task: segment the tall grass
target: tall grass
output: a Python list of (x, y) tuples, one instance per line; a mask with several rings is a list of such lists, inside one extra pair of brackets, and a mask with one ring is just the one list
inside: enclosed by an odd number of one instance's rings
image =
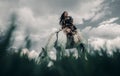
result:
[(66, 56), (62, 57), (62, 59), (58, 61), (53, 61), (54, 65), (53, 65), (50, 67), (48, 67), (48, 63), (47, 59), (46, 61), (44, 60), (39, 63), (40, 64), (36, 63), (34, 59), (29, 59), (27, 55), (20, 56), (20, 51), (19, 53), (7, 54), (9, 53), (3, 54), (5, 55), (0, 58), (0, 76), (120, 76), (120, 55), (119, 50), (116, 52), (114, 52), (113, 56), (108, 56), (106, 52), (102, 52), (102, 55), (101, 55), (97, 52), (96, 51), (94, 55), (92, 55), (88, 53), (87, 56), (88, 59), (80, 58), (76, 59), (76, 58), (72, 56), (68, 57)]

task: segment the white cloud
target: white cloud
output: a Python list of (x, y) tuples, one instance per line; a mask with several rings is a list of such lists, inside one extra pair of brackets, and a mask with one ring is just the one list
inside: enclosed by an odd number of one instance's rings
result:
[[(87, 20), (90, 19), (95, 16), (96, 12), (100, 11), (102, 7), (102, 5), (101, 4), (104, 2), (104, 0), (91, 0), (91, 1), (83, 1), (83, 3), (81, 3), (78, 5), (78, 10), (77, 13), (79, 13), (77, 14), (78, 16), (80, 15), (80, 17), (86, 19)], [(78, 14), (80, 14), (78, 15)]]
[[(9, 13), (10, 10), (14, 10), (15, 8), (17, 9), (25, 7), (31, 8), (30, 9), (35, 12), (33, 13), (37, 16), (46, 16), (47, 19), (47, 15), (48, 16), (51, 18), (50, 20), (52, 21), (56, 20), (57, 20), (56, 23), (58, 23), (58, 19), (61, 14), (64, 10), (67, 10), (70, 14), (71, 15), (74, 17), (75, 24), (81, 24), (83, 23), (82, 19), (85, 18), (83, 19), (88, 20), (92, 18), (97, 14), (95, 13), (99, 11), (103, 8), (103, 4), (101, 4), (105, 1), (103, 0), (73, 0), (75, 1), (71, 0), (50, 0), (52, 1), (47, 0), (43, 1), (44, 0), (22, 0), (18, 1), (14, 0), (12, 2), (6, 1), (2, 1), (2, 8), (3, 7), (4, 7), (3, 5), (7, 5), (5, 9), (1, 9), (5, 12), (2, 12), (2, 16), (4, 13), (4, 15), (8, 13), (6, 13), (7, 9)], [(100, 14), (94, 19), (98, 19), (99, 18), (101, 14), (99, 13)], [(50, 17), (50, 16), (54, 16), (52, 17)], [(44, 21), (42, 22), (43, 24), (44, 22)], [(17, 8), (16, 6), (17, 4)], [(105, 5), (104, 7), (106, 7)], [(54, 20), (52, 19), (54, 18)], [(44, 20), (46, 21), (48, 20)], [(10, 8), (11, 7), (13, 8)]]
[(19, 48), (24, 47), (25, 47), (27, 42), (26, 39), (27, 35), (28, 37), (28, 38), (31, 42), (30, 46), (31, 45), (30, 49), (34, 50), (39, 51), (41, 50), (41, 46), (42, 48), (45, 44), (49, 35), (52, 33), (50, 32), (54, 32), (51, 30), (54, 30), (54, 27), (59, 27), (59, 25), (57, 25), (56, 21), (52, 19), (56, 19), (57, 17), (56, 15), (44, 16), (37, 16), (37, 17), (35, 16), (33, 11), (29, 8), (28, 7), (24, 7), (24, 8), (17, 9), (16, 11), (17, 17), (16, 22), (17, 26), (14, 32), (13, 33), (11, 40), (12, 45), (11, 46), (11, 47), (15, 47), (19, 49)]
[(93, 27), (89, 26), (82, 30), (83, 33), (90, 37), (96, 37), (109, 38), (114, 38), (120, 36), (120, 32), (119, 28), (120, 30), (120, 25), (116, 23), (113, 22), (119, 18), (112, 18), (106, 21), (102, 21), (104, 22), (100, 23), (98, 27)]
[(86, 0), (84, 1), (80, 1), (78, 5), (76, 5), (75, 9), (77, 10), (73, 11), (71, 10), (69, 11), (70, 15), (72, 15), (73, 16), (75, 24), (83, 24), (83, 19), (86, 20), (90, 20), (90, 18), (92, 22), (96, 21), (104, 17), (105, 15), (110, 14), (110, 11), (107, 10), (108, 8), (107, 4), (103, 2), (106, 0), (88, 0), (90, 1)]
[(107, 14), (105, 13), (107, 12), (103, 11), (99, 13), (98, 13), (93, 17), (91, 21), (93, 22), (96, 21), (101, 18), (105, 16)]
[(23, 48), (21, 52), (20, 53), (21, 58), (22, 56), (27, 55), (30, 60), (32, 59), (36, 61), (38, 64), (40, 62), (39, 55), (41, 53), (34, 51), (36, 50), (33, 50), (31, 51), (26, 48)]
[(103, 50), (105, 51), (109, 54), (111, 54), (116, 51), (118, 50), (116, 49), (120, 49), (120, 37), (119, 37), (112, 39), (108, 39), (98, 38), (92, 37), (94, 38), (90, 38), (89, 41), (89, 46), (93, 48), (95, 50), (101, 51), (101, 49), (105, 49)]
[(39, 53), (34, 50), (32, 50), (31, 52), (30, 50), (28, 57), (31, 59), (38, 58), (39, 57)]
[(82, 30), (83, 33), (88, 36), (88, 42), (90, 47), (88, 48), (93, 48), (95, 50), (101, 50), (101, 48), (105, 50), (106, 51), (108, 52), (106, 53), (112, 54), (113, 51), (116, 51), (116, 49), (120, 49), (120, 32), (119, 28), (120, 30), (120, 25), (114, 22), (120, 18), (114, 17), (116, 18), (112, 18), (108, 20), (101, 22), (98, 27), (93, 27), (89, 26)]
[(116, 17), (114, 18), (112, 18), (108, 20), (104, 21), (101, 23), (99, 24), (108, 24), (112, 23), (120, 18)]
[(21, 56), (26, 55), (30, 54), (29, 53), (29, 50), (26, 48), (22, 49), (22, 50), (20, 54)]
[[(103, 3), (105, 0), (96, 8), (95, 7), (96, 12), (95, 10), (95, 14), (91, 21), (94, 22), (100, 19), (105, 17), (106, 15), (110, 15), (111, 13), (111, 11), (107, 10), (110, 8), (107, 3)], [(94, 9), (93, 10), (94, 12)]]
[(106, 39), (96, 38), (92, 37), (88, 39), (88, 42), (90, 47), (88, 48), (92, 48), (91, 47), (95, 50), (101, 50), (102, 47), (104, 49), (105, 48), (104, 45), (106, 41)]

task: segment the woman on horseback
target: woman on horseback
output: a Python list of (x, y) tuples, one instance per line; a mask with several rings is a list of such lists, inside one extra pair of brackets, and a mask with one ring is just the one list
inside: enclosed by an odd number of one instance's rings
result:
[(61, 16), (60, 18), (60, 22), (59, 23), (62, 27), (62, 29), (66, 28), (67, 26), (70, 30), (71, 28), (72, 33), (73, 32), (77, 29), (73, 24), (73, 18), (70, 16), (68, 16), (68, 12), (66, 11), (64, 11)]

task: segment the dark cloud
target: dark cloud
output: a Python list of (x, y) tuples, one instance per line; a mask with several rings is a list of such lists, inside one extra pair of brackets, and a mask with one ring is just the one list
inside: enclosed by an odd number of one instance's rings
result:
[[(93, 21), (91, 20), (95, 17), (93, 17), (88, 20), (83, 19), (83, 22), (84, 24), (77, 25), (79, 26), (77, 27), (82, 29), (88, 26), (97, 27), (99, 23), (101, 23), (103, 21), (107, 20), (111, 18), (116, 17), (120, 18), (120, 14), (119, 11), (120, 13), (119, 7), (120, 9), (120, 0), (106, 0), (100, 5), (102, 5), (102, 9), (100, 11), (96, 12), (96, 16), (97, 15), (101, 13), (105, 14), (104, 15), (99, 17), (102, 17), (97, 20)], [(115, 21), (117, 22), (116, 23), (120, 24), (120, 19), (119, 19)]]
[[(109, 9), (107, 10), (111, 11), (111, 15), (108, 17), (119, 17), (120, 19), (120, 9), (119, 11), (120, 7), (120, 0), (112, 0), (109, 4)], [(120, 20), (117, 20), (117, 23), (120, 23)], [(108, 2), (108, 1), (107, 0), (107, 2)]]

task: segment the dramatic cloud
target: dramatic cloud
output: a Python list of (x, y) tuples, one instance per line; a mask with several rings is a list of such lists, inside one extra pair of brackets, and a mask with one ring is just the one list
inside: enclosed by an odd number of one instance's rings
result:
[[(111, 55), (112, 54), (114, 53), (112, 52), (118, 51), (116, 50), (120, 49), (120, 37), (116, 37), (118, 38), (110, 39), (96, 38), (90, 38), (88, 41), (89, 45), (89, 49), (95, 49), (93, 50), (101, 51), (101, 49), (105, 50), (107, 53)], [(91, 50), (91, 52), (92, 52), (92, 51)]]
[[(34, 11), (35, 16), (47, 16), (51, 15), (52, 16), (57, 15), (57, 19), (59, 19), (59, 17), (64, 10), (67, 10), (70, 14), (71, 15), (73, 16), (75, 20), (74, 20), (76, 24), (80, 24), (82, 23), (82, 19), (83, 19), (87, 20), (92, 18), (97, 15), (96, 14), (96, 13), (102, 10), (103, 12), (102, 8), (103, 9), (104, 6), (105, 8), (105, 4), (103, 4), (104, 0), (73, 0), (75, 1), (71, 0), (43, 0), (45, 1), (41, 0), (20, 0), (16, 1), (18, 0), (13, 0), (9, 2), (10, 1), (6, 0), (4, 1), (0, 1), (1, 3), (1, 11), (2, 9), (1, 15), (3, 16), (7, 16), (5, 15), (11, 13), (9, 12), (15, 9), (27, 7), (31, 9), (33, 11)], [(56, 22), (57, 22), (55, 18), (53, 21)]]
[(118, 18), (112, 18), (106, 21), (101, 22), (98, 26), (99, 27), (93, 27), (89, 26), (82, 30), (83, 33), (89, 37), (96, 37), (109, 38), (114, 38), (120, 36), (120, 29), (119, 31), (120, 27), (120, 24), (115, 23), (114, 21), (118, 20)]
[[(55, 19), (57, 17), (49, 16), (35, 17), (33, 12), (32, 12), (30, 8), (19, 8), (21, 9), (17, 9), (15, 13), (17, 14), (16, 23), (17, 27), (16, 25), (16, 28), (13, 33), (11, 40), (12, 45), (10, 45), (14, 48), (18, 48), (16, 49), (23, 47), (25, 47), (27, 43), (26, 41), (29, 40), (30, 42), (30, 47), (31, 45), (30, 49), (33, 50), (33, 49), (39, 51), (41, 48), (42, 47), (45, 45), (45, 40), (46, 42), (48, 37), (52, 31), (53, 29), (54, 31), (54, 27), (58, 27), (58, 26), (54, 25), (58, 23), (54, 23), (53, 21), (50, 20), (53, 18)], [(46, 18), (47, 18), (47, 20), (43, 20)]]

